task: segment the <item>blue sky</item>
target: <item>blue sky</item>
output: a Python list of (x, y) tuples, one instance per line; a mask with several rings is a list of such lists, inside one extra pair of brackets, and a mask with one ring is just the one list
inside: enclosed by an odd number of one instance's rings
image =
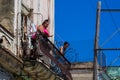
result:
[[(98, 0), (55, 0), (55, 40), (58, 41), (68, 41), (71, 45), (70, 47), (74, 48), (73, 49), (72, 51), (67, 53), (66, 56), (71, 62), (82, 62), (93, 61), (93, 53), (94, 42), (95, 32), (96, 18), (96, 14), (97, 4)], [(120, 32), (118, 29), (120, 25), (120, 12), (115, 13), (105, 12), (101, 12), (100, 28), (100, 32), (99, 45), (100, 46), (103, 48), (109, 48), (120, 47), (119, 38), (120, 40)], [(120, 59), (116, 60), (116, 58), (120, 55), (120, 51), (104, 51), (105, 56), (106, 54), (107, 65), (110, 65), (112, 62), (113, 64), (111, 65), (118, 65), (120, 60)], [(106, 9), (110, 8), (115, 9), (120, 9), (120, 0), (101, 0), (102, 9)]]

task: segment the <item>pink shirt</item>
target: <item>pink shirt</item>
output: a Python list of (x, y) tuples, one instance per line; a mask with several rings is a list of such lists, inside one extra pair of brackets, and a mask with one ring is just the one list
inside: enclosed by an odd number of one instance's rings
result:
[(43, 29), (45, 30), (43, 31), (49, 38), (50, 35), (47, 29)]
[[(50, 36), (49, 32), (45, 27), (42, 32), (45, 33), (45, 34), (48, 38)], [(36, 34), (35, 32), (32, 36), (32, 39), (36, 39)], [(37, 26), (37, 28), (38, 28), (38, 27)]]

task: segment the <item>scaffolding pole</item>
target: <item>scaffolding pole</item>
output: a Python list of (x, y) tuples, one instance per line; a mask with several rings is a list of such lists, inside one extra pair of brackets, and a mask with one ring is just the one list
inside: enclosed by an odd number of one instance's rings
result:
[(97, 67), (98, 63), (98, 58), (97, 57), (98, 53), (98, 49), (97, 51), (98, 47), (98, 42), (99, 34), (100, 22), (100, 18), (101, 6), (101, 2), (99, 0), (97, 9), (97, 13), (96, 16), (97, 14), (96, 19), (96, 28), (95, 37), (94, 50), (94, 67), (93, 76), (93, 80), (97, 80), (97, 79), (98, 74), (97, 76), (98, 65)]

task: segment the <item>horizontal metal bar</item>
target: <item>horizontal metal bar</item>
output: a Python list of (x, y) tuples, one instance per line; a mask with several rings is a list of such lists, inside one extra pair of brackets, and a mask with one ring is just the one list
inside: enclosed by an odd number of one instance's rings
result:
[(94, 50), (120, 50), (120, 48), (105, 48), (99, 49), (101, 48), (97, 49)]
[(101, 9), (102, 12), (120, 12), (120, 9)]

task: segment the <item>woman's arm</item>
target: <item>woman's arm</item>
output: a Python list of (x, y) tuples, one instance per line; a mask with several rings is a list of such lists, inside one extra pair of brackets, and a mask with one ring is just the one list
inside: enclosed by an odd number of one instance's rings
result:
[(43, 33), (44, 32), (44, 28), (41, 24), (40, 26), (38, 26), (37, 30)]
[(46, 29), (44, 29), (44, 33), (48, 36), (46, 37), (52, 37), (54, 35), (50, 35), (48, 30)]

